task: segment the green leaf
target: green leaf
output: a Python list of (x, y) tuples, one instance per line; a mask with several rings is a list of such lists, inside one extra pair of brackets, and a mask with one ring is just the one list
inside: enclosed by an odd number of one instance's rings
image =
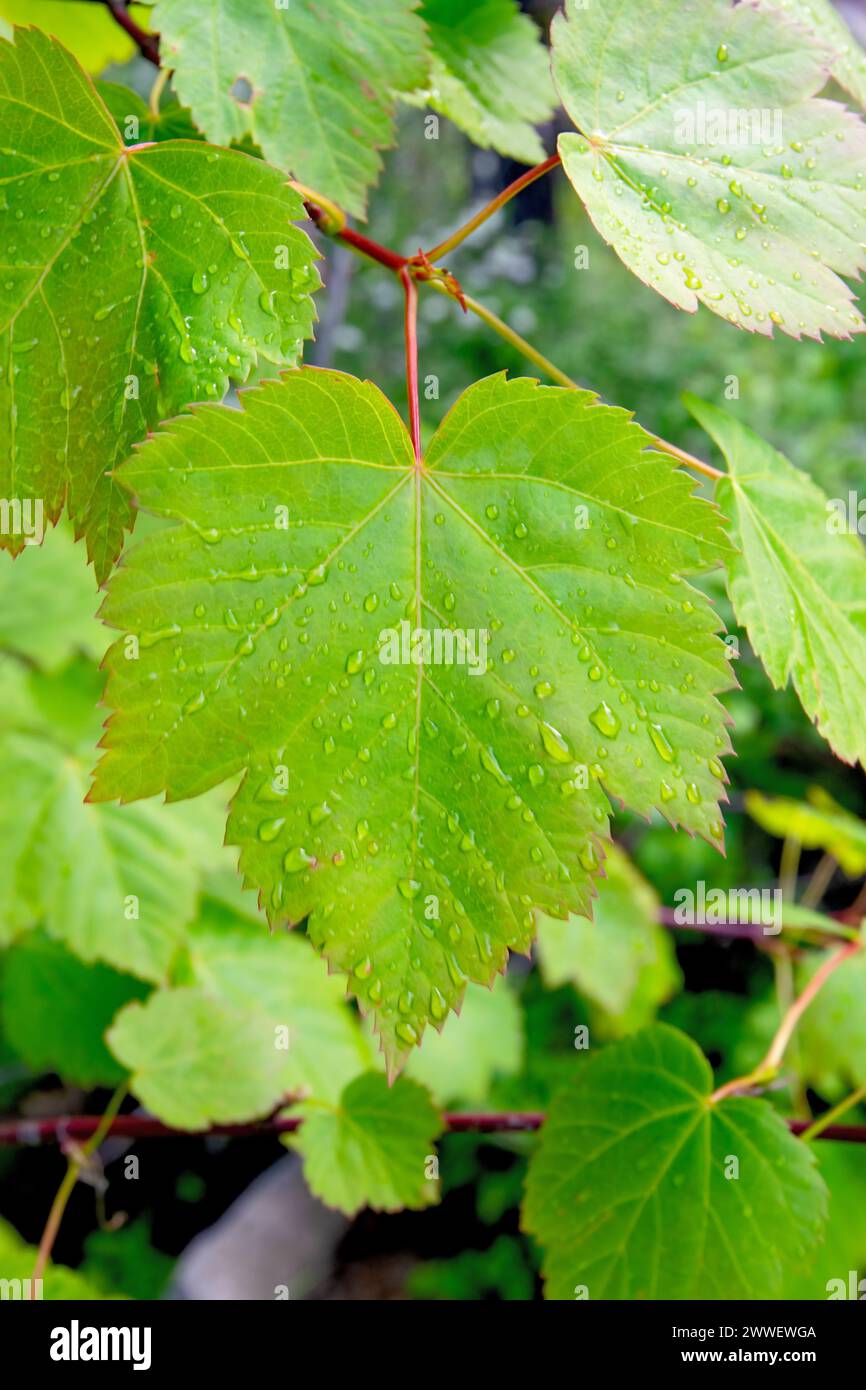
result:
[(845, 21), (837, 11), (831, 0), (771, 0), (774, 5), (788, 14), (829, 48), (832, 53), (832, 75), (862, 106), (866, 108), (866, 53), (854, 37)]
[(429, 1157), (434, 1156), (433, 1143), (441, 1128), (441, 1119), (423, 1086), (402, 1078), (390, 1087), (383, 1075), (369, 1072), (349, 1083), (336, 1106), (325, 1106), (309, 1101), (297, 1108), (305, 1120), (298, 1133), (287, 1142), (303, 1155), (306, 1180), (312, 1192), (323, 1202), (352, 1216), (364, 1206), (380, 1211), (421, 1208), (437, 1200), (436, 1189), (426, 1176)]
[(129, 87), (100, 79), (94, 85), (108, 109), (127, 145), (148, 141), (163, 141), (171, 139), (204, 140), (203, 136), (196, 126), (189, 111), (174, 99), (163, 99), (156, 117), (146, 101)]
[(866, 723), (862, 717), (866, 694), (866, 555), (857, 534), (838, 530), (833, 521), (830, 504), (815, 483), (761, 438), (729, 414), (690, 395), (685, 404), (727, 457), (728, 473), (717, 483), (716, 498), (732, 523), (732, 535), (740, 551), (727, 563), (727, 589), (738, 620), (744, 627), (775, 688), (784, 687), (790, 678), (805, 711), (841, 760), (866, 763)]
[[(629, 1039), (607, 1047), (582, 1065), (573, 1084), (554, 1097), (529, 1169), (523, 1222), (545, 1249), (546, 1295), (555, 1299), (574, 1299), (576, 1286), (586, 1285), (590, 1299), (778, 1299), (789, 1270), (805, 1267), (822, 1235), (828, 1196), (808, 1146), (791, 1137), (783, 1121), (766, 1102), (750, 1098), (727, 1098), (711, 1106), (712, 1074), (706, 1059), (686, 1036), (664, 1025), (655, 1025)], [(739, 1177), (729, 1177), (731, 1157), (739, 1161)]]
[(769, 833), (779, 838), (791, 837), (807, 849), (821, 849), (835, 858), (849, 877), (858, 877), (866, 872), (866, 824), (839, 805), (827, 792), (818, 786), (808, 789), (808, 804), (785, 797), (768, 798), (756, 791), (746, 792), (745, 808), (750, 816)]
[[(108, 573), (132, 518), (132, 501), (109, 474), (157, 422), (192, 400), (223, 397), (231, 380), (243, 381), (259, 358), (280, 365), (294, 363), (313, 320), (310, 291), (318, 285), (312, 243), (290, 220), (303, 214), (302, 203), (279, 172), (245, 155), (183, 140), (127, 148), (91, 82), (64, 48), (36, 30), (21, 29), (14, 45), (0, 39), (0, 117), (5, 135), (0, 157), (0, 258), (6, 265), (0, 287), (0, 414), (9, 443), (0, 460), (0, 491), (4, 498), (42, 503), (46, 520), (56, 519), (66, 501), (77, 535), (84, 535), (100, 581)], [(2, 544), (15, 553), (24, 547), (21, 522), (10, 522)]]
[(104, 1044), (104, 1033), (118, 1010), (132, 999), (144, 997), (148, 989), (141, 983), (102, 964), (86, 965), (42, 932), (33, 932), (16, 944), (6, 956), (3, 974), (2, 1020), (5, 1032), (18, 1055), (36, 1072), (55, 1071), (66, 1080), (85, 1087), (115, 1086), (125, 1075)]
[(426, 40), (423, 26), (415, 11), (417, 0), (379, 0), (374, 17), (364, 0), (331, 0), (325, 16), (318, 0), (293, 0), (289, 6), (251, 6), (244, 0), (213, 0), (208, 23), (203, 23), (200, 7), (189, 0), (158, 0), (153, 21), (161, 36), (163, 53), (174, 70), (173, 87), (210, 139), (221, 145), (250, 134), (271, 161), (354, 214), (364, 216), (367, 187), (377, 180), (382, 163), (377, 151), (394, 143), (393, 91), (409, 91), (423, 83), (426, 66)]
[(478, 0), (469, 6), (462, 0), (425, 0), (419, 12), (429, 28), (432, 50), (430, 69), (422, 89), (407, 98), (415, 104), (424, 104), (452, 119), (478, 145), (532, 164), (542, 161), (546, 153), (534, 125), (549, 118), (556, 105), (547, 56), (538, 28), (528, 16), (521, 13), (515, 0)]
[(671, 935), (658, 925), (659, 903), (656, 893), (617, 845), (609, 846), (591, 923), (575, 916), (565, 921), (541, 915), (538, 924), (538, 954), (542, 975), (549, 989), (569, 983), (614, 1018), (626, 1017), (632, 1004), (636, 1006), (634, 1016), (628, 1020), (632, 1030), (649, 1022), (657, 1005), (672, 995), (679, 981)]
[[(245, 769), (228, 824), (247, 884), (259, 888), (272, 921), (310, 917), (309, 934), (367, 1009), (375, 1006), (386, 1052), (393, 1062), (460, 1001), (468, 978), (484, 984), (533, 938), (532, 905), (551, 913), (589, 912), (612, 796), (721, 842), (722, 763), (729, 744), (716, 692), (730, 684), (730, 666), (708, 601), (681, 577), (715, 563), (728, 552), (719, 517), (622, 411), (596, 405), (588, 393), (493, 377), (466, 392), (435, 434), (423, 470), (416, 470), (408, 433), (377, 388), (338, 373), (303, 368), (244, 396), (242, 411), (209, 406), (168, 426), (121, 470), (141, 505), (180, 523), (138, 545), (111, 583), (103, 615), (111, 625), (138, 636), (140, 658), (129, 662), (123, 638), (108, 655), (111, 716), (93, 797), (189, 796)], [(403, 644), (415, 625), (428, 635), (430, 661), (412, 662)]]
[(737, 326), (771, 336), (775, 325), (793, 337), (848, 336), (866, 326), (841, 275), (858, 278), (866, 262), (866, 126), (843, 106), (814, 97), (826, 81), (833, 54), (775, 10), (748, 4), (733, 7), (725, 0), (655, 0), (586, 7), (571, 0), (551, 28), (555, 77), (565, 106), (581, 134), (562, 133), (558, 145), (564, 168), (600, 233), (635, 274), (679, 308), (694, 312), (700, 302)]
[[(866, 952), (861, 951), (832, 973), (804, 1014), (798, 1028), (799, 1066), (803, 1077), (827, 1098), (836, 1101), (853, 1089), (866, 1084)], [(833, 952), (811, 953), (797, 968), (798, 991), (804, 989), (815, 973), (831, 956)]]
[(409, 1057), (407, 1075), (427, 1086), (437, 1103), (481, 1104), (488, 1097), (493, 1080), (498, 1075), (512, 1075), (519, 1071), (523, 1060), (523, 1037), (522, 1016), (518, 1000), (506, 979), (499, 978), (491, 990), (474, 984), (467, 988), (459, 1018), (449, 1022), (449, 1026), (438, 1033), (428, 1029), (422, 1046)]
[[(55, 37), (71, 52), (87, 71), (97, 74), (110, 64), (127, 63), (137, 51), (134, 43), (102, 5), (71, 0), (0, 0), (0, 20), (8, 21), (5, 35), (11, 37), (11, 25), (33, 25)], [(135, 4), (130, 7), (133, 18), (146, 27), (148, 10), (145, 6)], [(0, 33), (4, 26), (0, 22)]]
[[(26, 1244), (10, 1224), (0, 1218), (0, 1278), (12, 1281), (20, 1281), (16, 1292), (21, 1301), (30, 1298), (30, 1283), (38, 1253), (36, 1247)], [(94, 1301), (103, 1300), (107, 1296), (84, 1276), (67, 1267), (49, 1262), (44, 1275), (41, 1296), (44, 1300), (69, 1301)], [(3, 1298), (15, 1298), (16, 1294), (11, 1292)]]
[(859, 1144), (818, 1140), (813, 1147), (821, 1175), (827, 1185), (830, 1197), (829, 1216), (825, 1237), (809, 1270), (786, 1277), (783, 1296), (786, 1300), (809, 1299), (850, 1298), (853, 1283), (855, 1298), (862, 1300), (866, 1285), (858, 1286), (860, 1276), (866, 1268), (866, 1149)]
[(265, 1115), (277, 1105), (283, 1094), (283, 1054), (276, 1049), (272, 1023), (263, 1013), (242, 1014), (196, 987), (155, 991), (144, 1004), (132, 1003), (120, 1012), (106, 1037), (113, 1054), (131, 1073), (131, 1089), (143, 1105), (166, 1124), (194, 1132), (216, 1123), (246, 1122)]
[(310, 1094), (317, 1099), (336, 1102), (345, 1084), (374, 1063), (371, 1048), (346, 1004), (344, 983), (328, 973), (325, 965), (302, 934), (282, 935), (271, 941), (262, 922), (258, 927), (209, 902), (189, 934), (191, 979), (205, 992), (235, 1010), (266, 1021), (273, 1040), (275, 1028), (288, 1029), (288, 1050), (279, 1054), (283, 1058), (282, 1088), (285, 1092)]
[(49, 934), (85, 961), (100, 960), (149, 981), (161, 981), (193, 915), (199, 875), (177, 830), (177, 820), (167, 808), (150, 803), (131, 808), (97, 807), (84, 803), (88, 781), (84, 766), (37, 737), (12, 732), (0, 736), (0, 776), (7, 787), (15, 786), (15, 797), (0, 798), (0, 940), (8, 942), (27, 928), (43, 920)]
[(16, 653), (52, 673), (67, 663), (77, 650), (100, 660), (105, 650), (105, 635), (95, 617), (98, 593), (93, 573), (87, 568), (84, 548), (74, 544), (70, 528), (63, 524), (47, 533), (43, 545), (32, 549), (24, 563), (14, 566), (11, 556), (0, 552), (0, 646)]

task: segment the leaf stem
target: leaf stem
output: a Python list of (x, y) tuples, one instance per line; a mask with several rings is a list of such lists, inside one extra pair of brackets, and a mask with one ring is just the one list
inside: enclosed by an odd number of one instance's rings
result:
[(150, 34), (140, 27), (128, 12), (127, 5), (120, 0), (104, 0), (106, 7), (116, 22), (127, 34), (137, 46), (142, 56), (156, 66), (160, 66), (159, 40), (158, 35)]
[[(35, 1300), (39, 1282), (42, 1278), (57, 1236), (68, 1201), (88, 1158), (96, 1151), (111, 1129), (128, 1090), (128, 1083), (124, 1082), (114, 1092), (103, 1115), (99, 1118), (93, 1117), (94, 1127), (83, 1146), (70, 1149), (66, 1172), (53, 1201), (39, 1245), (30, 1286), (30, 1298)], [(58, 1136), (62, 1127), (58, 1124)], [(67, 1142), (71, 1138), (67, 1132)]]
[(160, 67), (150, 92), (149, 101), (149, 111), (154, 121), (158, 121), (160, 116), (160, 103), (162, 95), (170, 75), (170, 69)]
[(417, 286), (408, 266), (404, 265), (399, 272), (399, 277), (403, 285), (405, 294), (405, 309), (404, 322), (407, 388), (410, 428), (416, 463), (420, 466), (422, 455), (421, 446), (418, 380), (417, 310), (418, 298)]
[(811, 1124), (807, 1129), (803, 1130), (800, 1137), (806, 1142), (811, 1142), (829, 1129), (835, 1120), (866, 1098), (866, 1085), (859, 1088), (826, 1112)]
[(847, 943), (821, 965), (798, 998), (788, 1007), (777, 1032), (764, 1059), (753, 1071), (742, 1077), (733, 1079), (717, 1089), (710, 1098), (711, 1103), (715, 1103), (727, 1096), (757, 1085), (763, 1085), (778, 1075), (787, 1046), (800, 1019), (835, 970), (863, 948), (862, 939)]
[(461, 244), (502, 207), (532, 183), (560, 164), (560, 156), (555, 154), (517, 178), (462, 226), (426, 254), (426, 259), (431, 263), (435, 263), (446, 254)]

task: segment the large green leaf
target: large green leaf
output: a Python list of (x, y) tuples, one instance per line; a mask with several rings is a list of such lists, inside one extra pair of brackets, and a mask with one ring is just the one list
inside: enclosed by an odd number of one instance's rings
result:
[(630, 1032), (650, 1021), (657, 1005), (672, 995), (679, 980), (671, 935), (658, 925), (660, 903), (653, 889), (617, 845), (609, 846), (591, 923), (577, 916), (564, 920), (541, 916), (538, 925), (538, 950), (540, 967), (547, 986), (554, 988), (569, 983), (613, 1018), (626, 1021)]
[(769, 335), (776, 326), (794, 337), (847, 336), (866, 327), (841, 276), (858, 277), (866, 262), (866, 126), (839, 104), (815, 98), (829, 72), (833, 52), (774, 9), (720, 0), (652, 0), (586, 7), (570, 0), (552, 27), (554, 74), (565, 106), (580, 132), (560, 135), (559, 148), (565, 170), (599, 231), (636, 275), (679, 308), (695, 311), (700, 301), (735, 325)]
[(808, 1270), (789, 1274), (786, 1279), (783, 1297), (788, 1300), (804, 1299), (825, 1300), (831, 1297), (851, 1298), (852, 1282), (856, 1291), (853, 1296), (862, 1301), (863, 1295), (858, 1287), (860, 1277), (866, 1270), (866, 1148), (858, 1143), (819, 1141), (813, 1145), (820, 1172), (829, 1189), (830, 1203), (826, 1234)]
[(837, 82), (855, 97), (861, 106), (866, 107), (866, 53), (853, 35), (831, 0), (771, 0), (772, 4), (781, 9), (817, 36), (832, 52), (832, 73)]
[(430, 68), (423, 88), (409, 99), (427, 105), (452, 119), (478, 145), (530, 163), (541, 162), (545, 152), (534, 125), (549, 118), (556, 103), (547, 54), (540, 41), (539, 30), (529, 17), (521, 13), (516, 0), (477, 0), (468, 6), (464, 0), (424, 0), (419, 13), (429, 27), (432, 50)]
[(866, 721), (862, 718), (866, 694), (866, 554), (857, 533), (833, 530), (826, 497), (814, 482), (732, 415), (688, 395), (688, 406), (725, 455), (729, 472), (717, 483), (716, 500), (731, 519), (733, 536), (739, 550), (727, 566), (728, 591), (738, 620), (742, 623), (775, 688), (784, 687), (790, 678), (804, 709), (842, 760), (866, 762)]
[(87, 1087), (115, 1085), (125, 1075), (104, 1044), (104, 1033), (119, 1009), (133, 998), (142, 998), (148, 988), (130, 976), (123, 975), (100, 963), (87, 965), (41, 932), (29, 933), (9, 951), (3, 968), (2, 1017), (4, 1031), (18, 1055), (35, 1071), (55, 1071), (67, 1081)]
[[(852, 1088), (866, 1085), (866, 951), (861, 951), (832, 973), (804, 1014), (798, 1032), (798, 1064), (805, 1079), (829, 1099), (837, 1100)], [(830, 953), (811, 954), (799, 964), (797, 974), (799, 988), (804, 988), (820, 966), (830, 958)]]
[[(728, 554), (718, 515), (622, 411), (600, 406), (586, 393), (493, 377), (466, 392), (436, 433), (423, 468), (416, 468), (408, 433), (378, 389), (341, 374), (303, 368), (244, 396), (242, 411), (208, 406), (170, 425), (126, 464), (122, 475), (143, 506), (179, 523), (138, 545), (112, 580), (103, 615), (110, 624), (139, 638), (140, 659), (125, 660), (125, 638), (112, 648), (107, 699), (113, 708), (93, 797), (191, 796), (243, 768), (247, 774), (233, 804), (228, 836), (273, 920), (310, 918), (309, 933), (334, 967), (344, 970), (364, 1008), (374, 1007), (392, 1060), (460, 1002), (468, 978), (488, 984), (512, 949), (526, 950), (533, 934), (533, 905), (554, 914), (590, 910), (612, 796), (721, 842), (722, 755), (730, 747), (716, 693), (731, 681), (713, 610), (683, 578)], [(429, 638), (414, 663), (402, 640), (416, 627)]]
[[(5, 499), (42, 502), (45, 521), (58, 517), (65, 500), (79, 536), (84, 533), (99, 579), (108, 573), (132, 517), (132, 502), (109, 474), (156, 422), (196, 399), (221, 399), (231, 379), (244, 380), (257, 360), (293, 364), (312, 327), (310, 290), (318, 285), (312, 243), (290, 220), (303, 214), (301, 202), (278, 171), (246, 155), (181, 140), (128, 148), (88, 77), (61, 45), (34, 29), (20, 29), (13, 44), (0, 40), (0, 120), (4, 133), (0, 162), (0, 415), (7, 442), (0, 458), (0, 491)], [(23, 549), (22, 523), (13, 515), (1, 542), (14, 552)]]
[[(38, 1254), (37, 1248), (25, 1243), (11, 1225), (0, 1218), (0, 1278), (20, 1282), (17, 1286), (17, 1295), (22, 1300), (30, 1298), (30, 1283)], [(107, 1296), (86, 1277), (75, 1270), (49, 1262), (46, 1268), (40, 1296), (45, 1299), (69, 1302), (102, 1300)], [(11, 1292), (6, 1297), (15, 1298), (16, 1294)]]
[(284, 1095), (283, 1079), (284, 1053), (277, 1049), (272, 1022), (265, 1013), (241, 1013), (197, 987), (155, 991), (144, 1004), (131, 1003), (118, 1014), (107, 1036), (110, 1049), (131, 1075), (130, 1088), (146, 1108), (169, 1125), (192, 1131), (217, 1123), (245, 1122), (267, 1115)]
[(379, 0), (374, 15), (365, 0), (331, 0), (325, 12), (318, 0), (293, 0), (286, 6), (243, 0), (212, 0), (207, 24), (202, 22), (201, 6), (188, 0), (159, 0), (152, 19), (162, 38), (162, 52), (174, 71), (174, 87), (208, 137), (221, 145), (250, 134), (270, 160), (355, 214), (364, 215), (367, 187), (377, 179), (381, 164), (378, 150), (393, 143), (393, 90), (409, 91), (423, 83), (426, 67), (426, 37), (413, 0)]
[(823, 1232), (828, 1197), (809, 1148), (790, 1135), (783, 1121), (764, 1100), (731, 1097), (711, 1105), (712, 1074), (706, 1059), (686, 1036), (664, 1025), (655, 1025), (626, 1041), (609, 1046), (581, 1066), (574, 1082), (553, 1099), (529, 1171), (523, 1221), (544, 1247), (547, 1297), (571, 1300), (584, 1285), (590, 1299), (770, 1299), (780, 1297), (786, 1275), (805, 1267)]
[(382, 1075), (368, 1072), (349, 1083), (336, 1106), (306, 1102), (298, 1108), (304, 1121), (297, 1135), (288, 1142), (303, 1155), (307, 1182), (313, 1193), (328, 1205), (352, 1215), (364, 1206), (386, 1211), (422, 1207), (436, 1201), (436, 1189), (428, 1179), (428, 1159), (435, 1157), (434, 1142), (442, 1122), (424, 1087), (402, 1078), (390, 1087)]
[[(10, 31), (12, 25), (34, 25), (60, 40), (89, 72), (97, 73), (110, 64), (122, 64), (132, 58), (136, 51), (133, 41), (116, 22), (103, 5), (81, 0), (0, 0), (0, 30), (3, 20), (8, 21)], [(140, 23), (145, 20), (149, 10), (143, 5), (134, 4), (130, 7), (133, 17)]]

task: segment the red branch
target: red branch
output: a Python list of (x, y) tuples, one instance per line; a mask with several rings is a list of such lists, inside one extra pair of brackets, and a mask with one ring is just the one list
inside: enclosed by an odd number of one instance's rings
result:
[[(215, 1126), (204, 1131), (187, 1131), (173, 1128), (150, 1116), (138, 1114), (121, 1114), (111, 1122), (106, 1138), (125, 1138), (134, 1141), (155, 1138), (259, 1137), (266, 1138), (294, 1132), (303, 1124), (300, 1116), (278, 1115), (253, 1123)], [(54, 1143), (62, 1145), (81, 1142), (91, 1137), (100, 1125), (102, 1117), (78, 1115), (48, 1118), (0, 1120), (0, 1145), (25, 1147)], [(443, 1115), (443, 1125), (451, 1133), (514, 1133), (535, 1131), (541, 1128), (545, 1118), (543, 1112), (450, 1112)], [(821, 1139), (866, 1143), (866, 1125), (831, 1125), (821, 1132)], [(787, 1124), (792, 1133), (799, 1135), (809, 1127), (809, 1121), (787, 1120)]]
[(119, 26), (124, 30), (137, 46), (142, 56), (156, 66), (160, 67), (159, 39), (157, 35), (149, 34), (139, 26), (129, 13), (125, 3), (120, 0), (105, 0), (106, 7)]

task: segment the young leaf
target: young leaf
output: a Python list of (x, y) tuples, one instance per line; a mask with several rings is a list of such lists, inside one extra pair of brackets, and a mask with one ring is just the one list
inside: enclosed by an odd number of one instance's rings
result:
[(545, 152), (534, 125), (549, 118), (556, 104), (547, 55), (536, 24), (519, 10), (516, 0), (478, 0), (470, 6), (463, 0), (425, 0), (419, 13), (429, 28), (432, 50), (430, 69), (422, 89), (405, 98), (415, 104), (426, 105), (452, 119), (478, 145), (532, 164), (543, 161)]
[(460, 1001), (467, 979), (489, 984), (511, 949), (527, 950), (533, 934), (532, 905), (552, 913), (589, 912), (611, 796), (721, 842), (722, 755), (729, 747), (716, 693), (731, 682), (715, 616), (705, 599), (679, 576), (713, 565), (728, 552), (719, 517), (622, 411), (600, 406), (587, 393), (492, 377), (466, 392), (442, 424), (418, 470), (407, 432), (379, 390), (342, 374), (305, 368), (243, 395), (243, 411), (208, 406), (166, 428), (121, 470), (141, 504), (178, 523), (140, 544), (112, 580), (103, 615), (111, 625), (138, 636), (140, 658), (126, 661), (122, 641), (108, 654), (110, 719), (93, 798), (187, 797), (244, 768), (247, 774), (232, 806), (228, 836), (273, 920), (310, 918), (309, 935), (377, 1016), (388, 1055), (394, 1060)]
[(658, 925), (659, 901), (654, 891), (617, 844), (609, 845), (592, 922), (573, 917), (564, 921), (540, 915), (538, 923), (538, 953), (541, 972), (549, 989), (569, 983), (613, 1017), (625, 1015), (640, 993), (639, 1018), (634, 1027), (650, 1022), (655, 1006), (672, 995), (679, 979), (670, 935)]
[(545, 1249), (546, 1296), (572, 1300), (583, 1285), (591, 1299), (770, 1299), (779, 1297), (788, 1271), (804, 1267), (822, 1236), (828, 1197), (810, 1149), (789, 1134), (783, 1121), (766, 1102), (751, 1098), (727, 1098), (711, 1106), (712, 1074), (706, 1059), (686, 1036), (665, 1025), (655, 1025), (625, 1041), (609, 1046), (581, 1066), (574, 1082), (553, 1099), (529, 1170), (523, 1222)]
[[(66, 501), (77, 535), (84, 534), (99, 580), (107, 575), (131, 520), (131, 500), (108, 475), (158, 420), (199, 398), (221, 398), (231, 379), (243, 381), (259, 357), (279, 365), (294, 363), (313, 320), (310, 291), (318, 285), (312, 243), (290, 220), (302, 215), (302, 203), (279, 172), (245, 155), (184, 141), (127, 147), (92, 83), (63, 47), (35, 29), (21, 29), (14, 44), (0, 40), (0, 120), (5, 134), (0, 157), (0, 258), (6, 267), (0, 280), (0, 361), (15, 366), (0, 373), (0, 414), (8, 442), (0, 461), (0, 495), (42, 503), (46, 519), (56, 519)], [(4, 526), (3, 545), (21, 551), (25, 538)]]
[[(99, 73), (110, 64), (122, 64), (128, 62), (136, 52), (135, 44), (102, 5), (75, 0), (0, 0), (0, 33), (7, 21), (6, 37), (11, 37), (12, 25), (33, 25), (57, 38), (75, 57), (88, 72)], [(130, 7), (137, 22), (146, 24), (147, 7), (135, 4)]]
[(343, 983), (329, 974), (307, 939), (298, 934), (269, 939), (256, 926), (209, 902), (188, 935), (191, 979), (207, 993), (233, 1009), (266, 1020), (273, 1045), (277, 1029), (287, 1029), (287, 1049), (278, 1052), (283, 1061), (282, 1088), (287, 1093), (303, 1092), (322, 1100), (336, 1102), (345, 1084), (373, 1064), (372, 1048), (346, 1004)]
[(516, 995), (505, 978), (499, 977), (491, 990), (478, 985), (468, 985), (459, 1017), (450, 1021), (447, 1028), (438, 1033), (428, 1030), (422, 1047), (413, 1052), (408, 1061), (406, 1074), (427, 1086), (436, 1101), (444, 1105), (453, 1102), (481, 1105), (488, 1096), (496, 1075), (512, 1075), (520, 1070), (523, 1057), (523, 1030), (521, 1009)]
[[(803, 1076), (830, 1100), (840, 1099), (849, 1090), (866, 1084), (866, 951), (861, 951), (831, 975), (803, 1016), (799, 1031), (799, 1055)], [(798, 966), (798, 987), (804, 989), (815, 972), (828, 958), (827, 953), (811, 955)]]
[[(40, 1297), (49, 1300), (69, 1302), (102, 1300), (105, 1296), (97, 1286), (77, 1271), (64, 1266), (49, 1262), (46, 1268)], [(28, 1281), (32, 1278), (38, 1252), (36, 1247), (26, 1244), (10, 1224), (0, 1218), (0, 1268), (4, 1279), (22, 1281), (25, 1291), (21, 1296), (27, 1298)]]
[(433, 1144), (442, 1122), (424, 1087), (403, 1078), (390, 1087), (383, 1076), (369, 1071), (346, 1086), (338, 1104), (329, 1107), (308, 1101), (297, 1108), (305, 1123), (288, 1142), (303, 1155), (306, 1180), (312, 1192), (328, 1205), (352, 1215), (365, 1206), (381, 1212), (423, 1207), (437, 1201), (436, 1191), (425, 1175), (427, 1160), (433, 1153)]
[(26, 561), (16, 565), (8, 554), (0, 553), (0, 646), (16, 653), (49, 672), (59, 671), (79, 650), (99, 661), (105, 650), (105, 635), (95, 617), (99, 596), (93, 572), (87, 567), (84, 546), (75, 546), (70, 526), (62, 524), (47, 533), (42, 546), (31, 548)]
[(771, 0), (772, 4), (785, 12), (820, 39), (832, 51), (832, 75), (858, 102), (862, 107), (866, 107), (866, 53), (854, 37), (845, 21), (837, 11), (831, 0)]
[(679, 308), (696, 311), (699, 301), (739, 327), (771, 336), (775, 325), (793, 337), (848, 336), (866, 326), (841, 275), (857, 278), (866, 263), (866, 128), (859, 118), (836, 103), (814, 98), (827, 79), (833, 54), (779, 12), (752, 4), (730, 5), (727, 0), (631, 0), (615, 5), (568, 3), (552, 27), (554, 75), (564, 103), (581, 134), (565, 133), (558, 140), (563, 166), (601, 235), (635, 274)]
[(268, 159), (354, 214), (364, 216), (367, 187), (376, 181), (382, 164), (377, 150), (393, 144), (393, 91), (410, 91), (423, 83), (427, 62), (425, 28), (415, 12), (418, 0), (379, 0), (374, 16), (365, 0), (332, 0), (325, 13), (319, 0), (293, 0), (289, 6), (250, 5), (244, 0), (212, 0), (208, 24), (202, 22), (201, 6), (191, 0), (159, 0), (153, 15), (154, 27), (160, 31), (164, 58), (174, 70), (174, 87), (208, 137), (220, 145), (250, 134)]
[(145, 997), (147, 987), (128, 975), (121, 974), (101, 964), (86, 965), (42, 932), (31, 932), (7, 952), (3, 972), (2, 1022), (5, 1034), (16, 1052), (35, 1072), (54, 1071), (70, 1082), (87, 1087), (116, 1085), (125, 1075), (105, 1045), (104, 1034), (118, 1010), (132, 999)]
[(96, 807), (84, 803), (88, 783), (82, 765), (38, 737), (9, 732), (0, 736), (0, 775), (5, 785), (16, 787), (16, 797), (0, 800), (0, 940), (12, 941), (20, 932), (42, 920), (52, 938), (59, 940), (84, 961), (100, 960), (146, 980), (161, 981), (194, 912), (199, 875), (178, 839), (173, 818), (157, 805), (143, 804), (134, 808)]
[(808, 802), (800, 802), (786, 797), (768, 798), (754, 790), (745, 794), (745, 810), (767, 832), (782, 839), (789, 836), (808, 849), (820, 849), (832, 855), (850, 878), (866, 874), (866, 824), (834, 801), (820, 786), (809, 789)]
[(738, 621), (744, 625), (774, 687), (784, 687), (790, 677), (804, 710), (843, 761), (866, 763), (866, 723), (862, 717), (866, 694), (866, 555), (857, 533), (839, 530), (826, 497), (810, 478), (734, 417), (689, 395), (685, 403), (726, 456), (729, 472), (717, 483), (717, 501), (732, 522), (732, 534), (739, 551), (727, 564), (727, 587)]
[(283, 1054), (275, 1048), (271, 1020), (256, 1011), (242, 1014), (196, 988), (156, 990), (144, 1004), (131, 1003), (118, 1014), (106, 1037), (112, 1052), (131, 1074), (131, 1089), (144, 1106), (166, 1124), (194, 1132), (215, 1123), (245, 1122), (268, 1114), (283, 1097)]

